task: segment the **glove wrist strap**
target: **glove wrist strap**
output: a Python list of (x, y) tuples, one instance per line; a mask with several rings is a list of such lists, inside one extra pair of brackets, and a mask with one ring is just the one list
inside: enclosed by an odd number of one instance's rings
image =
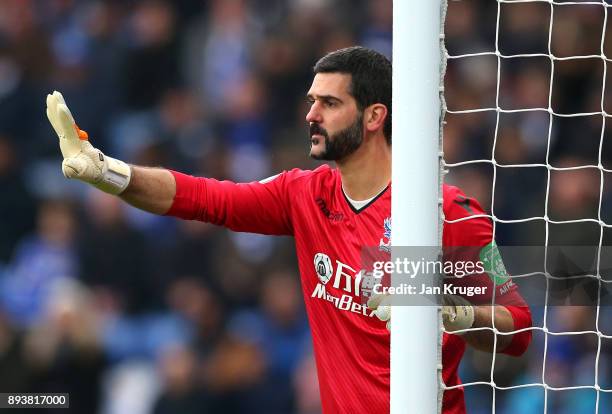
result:
[(131, 168), (127, 163), (104, 155), (106, 165), (100, 181), (93, 185), (97, 188), (110, 194), (117, 195), (121, 194), (126, 189), (130, 182), (131, 176)]

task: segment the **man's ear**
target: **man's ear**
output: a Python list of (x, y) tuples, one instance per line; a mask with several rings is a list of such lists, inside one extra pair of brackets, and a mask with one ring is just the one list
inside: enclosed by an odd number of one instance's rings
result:
[(388, 113), (386, 106), (382, 104), (374, 104), (364, 109), (364, 123), (366, 131), (371, 132), (375, 132), (379, 130), (383, 130), (384, 126)]

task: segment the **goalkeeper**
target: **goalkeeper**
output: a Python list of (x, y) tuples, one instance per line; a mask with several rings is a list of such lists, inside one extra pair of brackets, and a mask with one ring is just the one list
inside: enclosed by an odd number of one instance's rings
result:
[[(375, 298), (368, 308), (361, 304), (359, 289), (361, 249), (366, 246), (386, 246), (390, 238), (391, 190), (391, 64), (386, 57), (370, 49), (352, 47), (333, 52), (320, 59), (314, 67), (314, 78), (307, 97), (310, 107), (306, 120), (310, 128), (309, 138), (311, 158), (335, 162), (335, 168), (325, 165), (311, 171), (294, 169), (258, 182), (240, 184), (190, 176), (170, 170), (129, 165), (105, 155), (89, 142), (87, 134), (78, 128), (61, 94), (57, 91), (47, 97), (47, 115), (58, 137), (63, 158), (62, 171), (67, 178), (81, 180), (148, 212), (214, 223), (236, 231), (294, 236), (306, 308), (312, 333), (323, 411), (327, 413), (388, 413), (390, 403), (390, 336), (386, 326), (391, 312)], [(509, 332), (529, 328), (532, 322), (528, 308), (509, 278), (494, 278), (484, 274), (471, 280), (495, 290), (496, 306), (486, 305), (492, 298), (480, 298), (482, 304), (472, 304), (458, 297), (445, 304), (443, 311), (444, 326), (447, 332), (492, 326), (492, 318), (498, 331)], [(458, 366), (467, 344), (482, 350), (492, 351), (496, 340), (496, 351), (518, 356), (525, 351), (531, 339), (530, 331), (495, 336), (489, 329), (444, 334), (442, 351), (444, 383), (448, 386), (459, 385)], [(477, 217), (444, 225), (444, 246), (492, 246), (492, 227), (488, 218)], [(444, 212), (449, 221), (484, 213), (477, 202), (467, 198), (456, 187), (444, 186)], [(465, 413), (463, 389), (459, 387), (444, 393), (443, 410), (445, 414)]]

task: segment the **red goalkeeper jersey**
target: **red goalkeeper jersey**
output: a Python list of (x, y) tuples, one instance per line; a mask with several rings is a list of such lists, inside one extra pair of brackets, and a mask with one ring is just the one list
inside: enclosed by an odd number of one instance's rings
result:
[[(193, 177), (174, 172), (178, 191), (168, 215), (214, 223), (236, 231), (294, 236), (301, 279), (301, 284), (312, 335), (324, 413), (378, 414), (390, 412), (390, 336), (383, 322), (377, 319), (361, 302), (359, 291), (362, 246), (386, 246), (390, 240), (391, 189), (387, 189), (361, 209), (355, 210), (343, 194), (340, 172), (325, 165), (313, 171), (292, 170), (263, 181), (244, 184)], [(443, 239), (444, 246), (485, 246), (492, 242), (492, 225), (486, 217), (444, 224)], [(530, 327), (531, 320), (528, 308), (509, 279), (497, 284), (485, 274), (477, 280), (479, 285), (497, 286), (496, 303), (507, 305), (513, 316), (516, 329)], [(462, 336), (445, 334), (443, 338), (443, 381), (449, 386), (460, 384), (457, 370), (466, 345)], [(447, 221), (484, 213), (477, 202), (464, 196), (456, 187), (444, 186), (444, 211)], [(465, 414), (463, 390), (459, 388), (444, 392), (443, 414)], [(512, 344), (503, 352), (518, 355), (525, 350), (530, 340), (530, 331), (514, 335)]]

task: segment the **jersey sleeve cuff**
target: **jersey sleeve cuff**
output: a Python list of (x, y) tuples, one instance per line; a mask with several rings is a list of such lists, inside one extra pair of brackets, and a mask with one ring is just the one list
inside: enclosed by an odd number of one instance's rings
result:
[(205, 200), (206, 192), (206, 186), (204, 180), (193, 176), (170, 170), (171, 173), (174, 177), (176, 185), (176, 193), (174, 197), (173, 202), (170, 208), (164, 215), (171, 216), (189, 220), (199, 219), (205, 215), (204, 207), (206, 203), (201, 200)]
[[(513, 335), (511, 343), (501, 352), (513, 356), (520, 356), (527, 350), (532, 338), (532, 330), (526, 330)], [(532, 321), (531, 314), (528, 307), (524, 306), (519, 306), (505, 305), (505, 306), (511, 314), (514, 322), (514, 331), (515, 331), (532, 327)]]

